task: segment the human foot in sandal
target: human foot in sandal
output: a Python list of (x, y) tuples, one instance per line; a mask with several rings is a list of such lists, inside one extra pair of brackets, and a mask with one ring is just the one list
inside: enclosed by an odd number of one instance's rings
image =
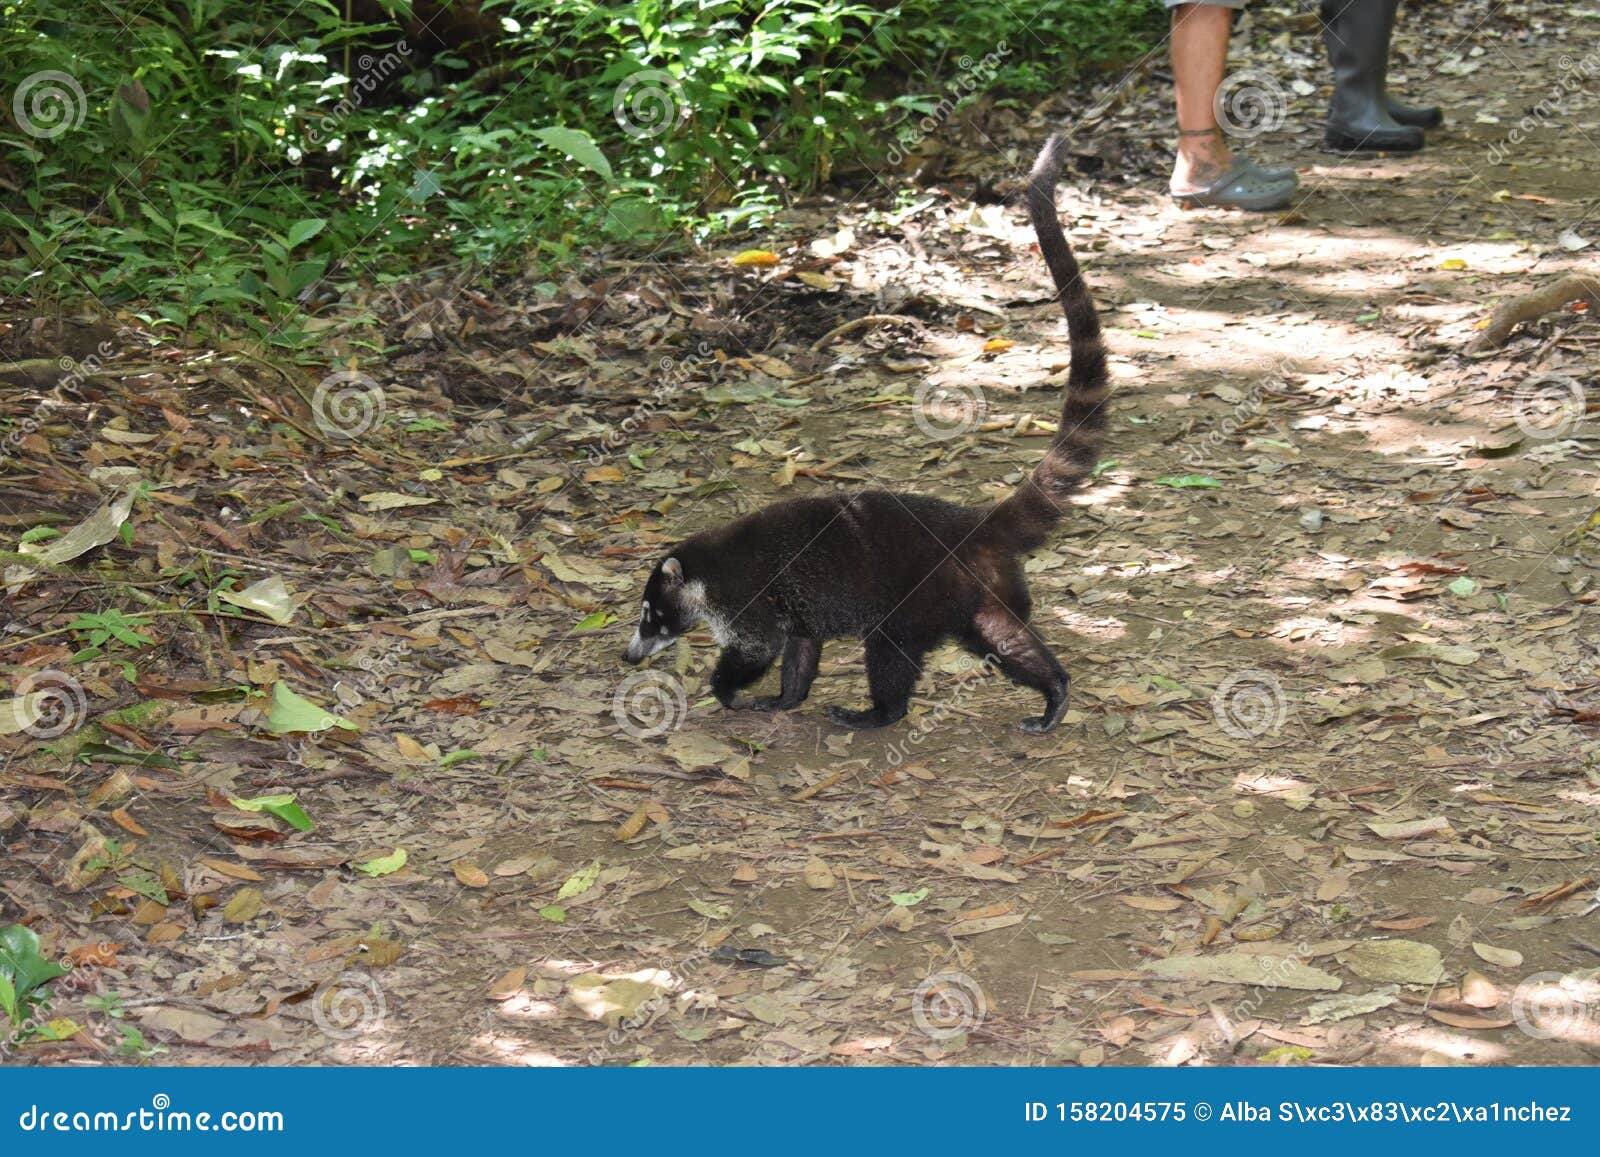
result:
[(1169, 188), (1174, 199), (1187, 207), (1212, 206), (1262, 211), (1281, 208), (1289, 203), (1298, 187), (1298, 179), (1292, 169), (1262, 168), (1247, 158), (1232, 154), (1222, 134), (1216, 130), (1180, 132), (1177, 160)]

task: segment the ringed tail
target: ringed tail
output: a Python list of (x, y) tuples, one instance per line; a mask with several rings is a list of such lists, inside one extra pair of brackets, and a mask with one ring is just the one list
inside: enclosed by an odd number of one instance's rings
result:
[(1055, 204), (1055, 193), (1068, 146), (1065, 138), (1056, 134), (1047, 141), (1031, 169), (1027, 190), (1028, 207), (1040, 249), (1051, 274), (1067, 322), (1071, 358), (1058, 429), (1045, 456), (1014, 493), (998, 505), (988, 520), (1001, 535), (1024, 551), (1038, 549), (1062, 515), (1061, 502), (1089, 478), (1098, 462), (1105, 423), (1105, 402), (1109, 392), (1107, 355), (1095, 306), (1059, 220)]

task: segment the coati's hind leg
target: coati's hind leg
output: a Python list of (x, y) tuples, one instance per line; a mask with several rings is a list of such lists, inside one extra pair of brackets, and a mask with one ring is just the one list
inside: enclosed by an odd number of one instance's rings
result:
[(853, 710), (835, 707), (827, 707), (826, 714), (834, 723), (853, 728), (873, 728), (892, 724), (906, 715), (910, 696), (921, 673), (923, 660), (927, 647), (894, 641), (878, 632), (866, 639), (866, 663), (872, 706), (864, 710)]
[(760, 641), (751, 643), (741, 643), (725, 648), (720, 655), (711, 677), (711, 689), (714, 695), (725, 708), (733, 708), (737, 692), (759, 680), (770, 667), (777, 654), (777, 645)]
[(791, 637), (785, 646), (781, 672), (780, 695), (755, 698), (749, 705), (759, 711), (780, 711), (793, 709), (805, 701), (818, 671), (821, 644), (817, 639)]
[(1041, 734), (1056, 726), (1066, 709), (1070, 678), (1046, 646), (1026, 623), (1009, 609), (995, 602), (986, 602), (979, 610), (961, 641), (967, 649), (995, 663), (1003, 673), (1014, 682), (1038, 691), (1046, 697), (1042, 716), (1021, 720), (1018, 726), (1028, 733)]

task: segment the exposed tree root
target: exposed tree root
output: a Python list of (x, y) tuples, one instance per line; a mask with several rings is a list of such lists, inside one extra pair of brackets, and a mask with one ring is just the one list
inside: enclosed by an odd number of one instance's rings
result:
[(1468, 352), (1475, 352), (1495, 347), (1503, 343), (1518, 324), (1535, 319), (1578, 300), (1584, 300), (1600, 315), (1600, 281), (1584, 276), (1575, 275), (1566, 277), (1548, 286), (1502, 303), (1493, 313), (1487, 327), (1468, 345)]

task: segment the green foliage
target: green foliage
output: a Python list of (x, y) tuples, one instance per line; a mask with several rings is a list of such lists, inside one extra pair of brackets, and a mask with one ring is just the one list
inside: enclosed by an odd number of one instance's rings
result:
[(67, 625), (69, 629), (83, 636), (88, 645), (73, 656), (73, 662), (82, 662), (100, 656), (111, 642), (118, 642), (136, 649), (148, 645), (152, 640), (136, 630), (138, 623), (115, 608), (102, 612), (82, 612)]
[(907, 124), (987, 91), (1042, 92), (1063, 83), (1071, 70), (1128, 58), (1152, 41), (1161, 10), (1147, 0), (1042, 0), (1020, 7), (1003, 0), (608, 0), (478, 0), (478, 16), (499, 33), (456, 50), (408, 45), (402, 35), (407, 4), (385, 4), (395, 19), (356, 23), (341, 0), (313, 0), (286, 7), (230, 0), (186, 0), (129, 8), (127, 22), (87, 19), (67, 0), (0, 0), (0, 68), (25, 114), (0, 126), (14, 188), (0, 187), (0, 223), (13, 240), (0, 250), (0, 273), (41, 303), (90, 295), (109, 307), (137, 307), (156, 329), (230, 328), (288, 347), (308, 346), (313, 313), (347, 284), (399, 276), (434, 261), (569, 263), (598, 239), (656, 247), (686, 233), (733, 229), (843, 170), (871, 172)]
[(19, 1025), (28, 1019), (34, 1009), (47, 1003), (51, 994), (45, 985), (70, 970), (40, 955), (38, 936), (24, 925), (12, 924), (0, 929), (0, 1010), (13, 1025)]

